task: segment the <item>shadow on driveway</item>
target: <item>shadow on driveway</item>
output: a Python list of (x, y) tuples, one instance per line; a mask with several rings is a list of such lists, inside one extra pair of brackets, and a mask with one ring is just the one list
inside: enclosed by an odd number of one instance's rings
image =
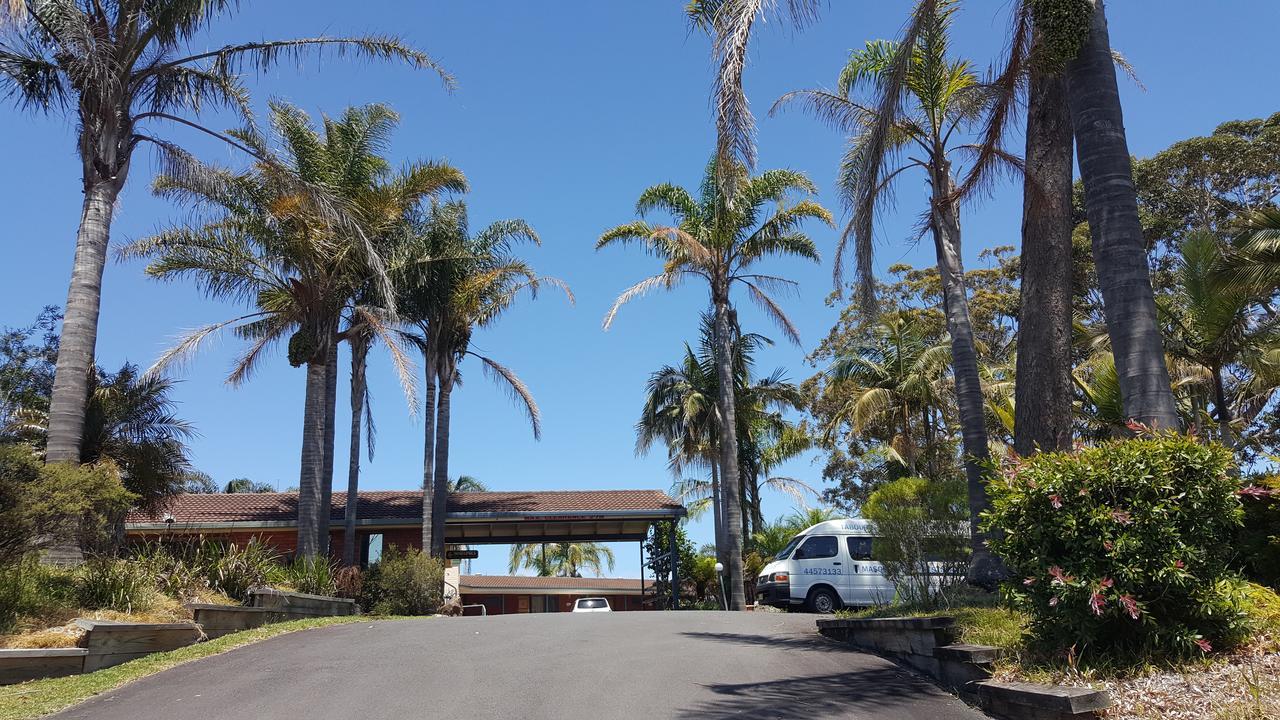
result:
[(789, 649), (809, 651), (849, 653), (854, 651), (848, 646), (822, 636), (815, 631), (804, 635), (787, 636), (720, 632), (681, 632), (682, 636), (693, 639), (715, 641), (745, 647), (765, 647), (771, 649)]
[[(931, 684), (894, 668), (866, 670), (821, 676), (785, 679), (761, 683), (735, 684), (718, 684), (705, 686), (715, 697), (686, 709), (679, 718), (741, 718), (748, 708), (755, 716), (792, 720), (858, 715), (879, 718), (919, 718), (923, 720), (941, 720), (962, 715), (964, 709), (952, 698), (938, 698), (940, 691)], [(918, 703), (922, 696), (938, 700), (951, 707), (940, 707), (938, 703)]]

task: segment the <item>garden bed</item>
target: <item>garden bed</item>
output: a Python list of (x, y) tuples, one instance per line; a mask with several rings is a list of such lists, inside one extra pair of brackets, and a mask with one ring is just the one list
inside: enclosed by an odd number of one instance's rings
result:
[[(1233, 653), (1213, 655), (1200, 660), (1179, 662), (1163, 661), (1124, 666), (1111, 663), (1092, 663), (1087, 656), (1071, 660), (1045, 657), (1027, 649), (1022, 635), (1027, 621), (1023, 614), (998, 606), (993, 598), (948, 608), (942, 613), (956, 620), (952, 626), (956, 643), (995, 646), (1002, 651), (992, 665), (993, 680), (1004, 682), (1029, 682), (1106, 690), (1110, 694), (1113, 706), (1102, 713), (1103, 717), (1118, 720), (1235, 720), (1280, 718), (1280, 640), (1271, 631), (1260, 634), (1252, 644)], [(839, 614), (842, 618), (930, 617), (940, 612), (889, 606)]]

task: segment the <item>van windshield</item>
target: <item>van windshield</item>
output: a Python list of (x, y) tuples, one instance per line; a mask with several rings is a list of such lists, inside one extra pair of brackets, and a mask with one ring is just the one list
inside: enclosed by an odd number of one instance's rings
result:
[(790, 540), (783, 549), (778, 552), (773, 558), (773, 560), (783, 560), (788, 558), (798, 545), (805, 537), (797, 535)]

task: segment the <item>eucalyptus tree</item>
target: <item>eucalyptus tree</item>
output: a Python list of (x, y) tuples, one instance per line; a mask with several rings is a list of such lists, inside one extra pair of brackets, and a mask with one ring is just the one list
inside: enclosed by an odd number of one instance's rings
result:
[[(875, 41), (852, 53), (839, 78), (836, 90), (803, 90), (784, 95), (775, 107), (797, 101), (820, 118), (853, 136), (840, 165), (840, 187), (852, 215), (838, 247), (835, 274), (839, 288), (844, 248), (850, 238), (854, 239), (860, 302), (869, 309), (875, 302), (872, 268), (874, 220), (896, 181), (907, 171), (922, 170), (932, 194), (921, 224), (932, 235), (942, 287), (946, 326), (951, 339), (953, 372), (967, 474), (973, 549), (972, 582), (993, 585), (1002, 571), (996, 558), (988, 551), (979, 527), (979, 516), (987, 507), (985, 464), (989, 456), (982, 388), (962, 258), (960, 204), (964, 196), (957, 185), (953, 157), (986, 153), (1006, 167), (1016, 167), (1019, 161), (999, 149), (961, 142), (960, 138), (980, 122), (990, 98), (969, 61), (951, 58), (949, 35), (957, 4), (946, 0), (924, 0), (917, 4), (899, 42)], [(870, 102), (864, 102), (859, 91), (869, 91)]]
[[(657, 288), (672, 288), (693, 277), (708, 283), (714, 315), (714, 333), (717, 383), (720, 388), (733, 389), (732, 350), (736, 313), (731, 302), (730, 291), (740, 286), (778, 324), (787, 337), (798, 344), (798, 333), (768, 290), (794, 287), (795, 282), (754, 271), (754, 266), (770, 255), (790, 256), (817, 261), (819, 255), (812, 239), (799, 229), (807, 219), (832, 224), (830, 212), (809, 198), (817, 189), (803, 174), (788, 170), (770, 170), (751, 177), (742, 166), (733, 166), (732, 190), (726, 195), (715, 159), (707, 167), (698, 196), (670, 183), (652, 186), (642, 193), (635, 210), (642, 217), (653, 211), (662, 211), (673, 217), (674, 225), (653, 225), (641, 219), (607, 230), (596, 243), (597, 250), (616, 244), (638, 243), (663, 262), (663, 271), (632, 286), (619, 296), (603, 321), (606, 331), (622, 305)], [(737, 433), (738, 424), (733, 391), (718, 393), (720, 470), (725, 510), (726, 567), (730, 577), (742, 576), (741, 495)], [(728, 607), (737, 611), (746, 604), (742, 584), (734, 582)], [(791, 201), (793, 195), (802, 195), (802, 199)]]
[(544, 284), (563, 289), (572, 302), (572, 295), (560, 280), (538, 275), (529, 264), (514, 255), (516, 246), (523, 243), (541, 244), (536, 232), (523, 220), (496, 221), (475, 234), (470, 233), (465, 203), (459, 201), (435, 204), (410, 245), (411, 252), (421, 259), (416, 265), (419, 270), (406, 274), (400, 290), (405, 317), (423, 332), (414, 341), (424, 353), (427, 397), (425, 411), (428, 417), (424, 451), (424, 508), (423, 545), (433, 556), (442, 557), (445, 549), (445, 519), (449, 482), (448, 473), (452, 391), (459, 382), (459, 363), (467, 356), (477, 359), (486, 374), (506, 388), (527, 416), (536, 439), (541, 437), (540, 413), (530, 390), (509, 367), (472, 349), (471, 340), (474, 330), (493, 325), (526, 291), (535, 297)]
[(84, 195), (50, 412), (49, 461), (75, 461), (84, 427), (84, 404), (95, 351), (103, 275), (115, 203), (128, 177), (135, 148), (146, 142), (156, 147), (169, 171), (177, 171), (191, 159), (160, 131), (167, 125), (179, 125), (241, 147), (240, 143), (199, 123), (201, 112), (223, 107), (250, 119), (248, 92), (241, 81), (244, 68), (264, 75), (282, 64), (329, 51), (381, 60), (396, 60), (438, 72), (450, 88), (453, 80), (426, 55), (389, 36), (319, 37), (238, 43), (207, 51), (193, 47), (216, 22), (230, 16), (240, 4), (234, 0), (10, 0), (0, 31), (0, 91), (18, 107), (46, 113), (60, 113), (75, 121)]
[[(429, 162), (413, 164), (395, 173), (377, 153), (397, 121), (393, 112), (379, 105), (348, 109), (340, 119), (326, 119), (322, 137), (302, 110), (273, 102), (270, 117), (282, 150), (272, 151), (269, 139), (251, 127), (231, 134), (258, 158), (250, 169), (236, 172), (191, 161), (182, 173), (161, 176), (156, 182), (157, 193), (196, 210), (189, 225), (178, 225), (128, 245), (122, 256), (150, 258), (146, 274), (164, 281), (190, 277), (210, 298), (252, 303), (255, 311), (194, 330), (158, 360), (157, 369), (194, 353), (209, 336), (229, 328), (250, 344), (227, 378), (232, 386), (245, 382), (269, 349), (286, 339), (290, 365), (307, 367), (299, 489), (299, 554), (306, 556), (324, 553), (328, 538), (326, 465), (332, 461), (332, 387), (336, 384), (335, 345), (343, 339), (339, 331), (343, 311), (366, 322), (390, 349), (408, 396), (414, 396), (408, 362), (387, 324), (395, 308), (388, 270), (375, 242), (395, 214), (388, 207), (408, 208), (427, 195), (466, 188), (460, 172), (448, 166)], [(351, 302), (357, 291), (372, 284), (383, 304), (381, 313)]]

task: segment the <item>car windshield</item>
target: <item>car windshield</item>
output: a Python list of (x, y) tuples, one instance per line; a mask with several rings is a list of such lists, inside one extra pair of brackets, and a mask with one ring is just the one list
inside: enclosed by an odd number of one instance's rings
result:
[(593, 599), (580, 599), (578, 602), (578, 607), (585, 609), (598, 609), (607, 607), (607, 601), (601, 598), (595, 598)]
[(786, 546), (773, 557), (773, 560), (783, 560), (788, 558), (795, 549), (796, 547), (804, 538), (803, 536), (796, 536), (789, 541)]

